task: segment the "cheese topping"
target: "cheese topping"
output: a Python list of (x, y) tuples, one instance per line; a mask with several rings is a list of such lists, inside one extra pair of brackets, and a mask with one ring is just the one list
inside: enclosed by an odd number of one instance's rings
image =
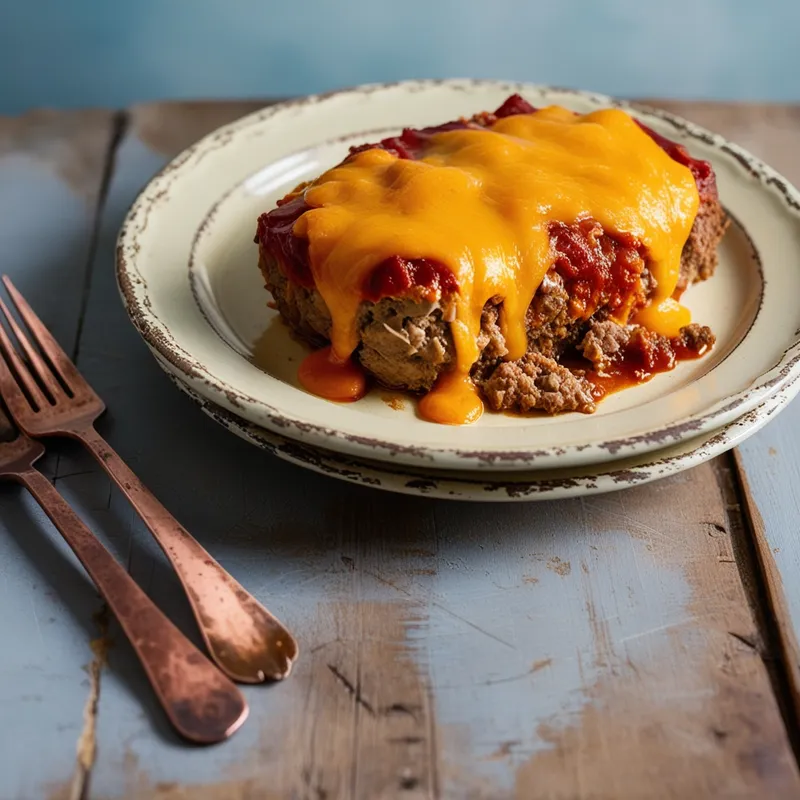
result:
[(308, 240), (310, 265), (317, 288), (330, 310), (332, 354), (340, 361), (347, 359), (358, 345), (357, 316), (365, 280), (376, 266), (392, 256), (439, 261), (453, 271), (459, 287), (455, 319), (449, 324), (455, 347), (454, 369), (424, 400), (420, 410), (426, 418), (452, 423), (479, 416), (481, 402), (469, 388), (468, 373), (480, 354), (477, 343), (483, 306), (493, 297), (503, 298), (500, 322), (511, 360), (526, 354), (525, 312), (553, 260), (548, 226), (555, 221), (571, 224), (586, 218), (596, 219), (608, 233), (629, 234), (647, 248), (648, 265), (657, 285), (650, 305), (637, 314), (636, 322), (670, 337), (690, 321), (689, 311), (671, 299), (679, 277), (681, 253), (697, 213), (700, 197), (691, 171), (675, 161), (622, 110), (610, 109), (579, 115), (555, 105), (532, 113), (505, 117), (488, 128), (468, 128), (434, 133), (420, 160), (401, 159), (382, 149), (365, 150), (324, 174), (304, 190), (305, 202), (312, 207), (295, 222), (293, 233)]

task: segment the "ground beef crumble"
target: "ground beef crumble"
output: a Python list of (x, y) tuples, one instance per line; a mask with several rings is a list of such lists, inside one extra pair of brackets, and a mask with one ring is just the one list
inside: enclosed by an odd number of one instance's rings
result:
[(483, 395), (489, 407), (495, 411), (509, 410), (527, 412), (538, 409), (550, 414), (572, 411), (591, 413), (596, 409), (591, 384), (581, 375), (561, 365), (553, 359), (534, 352), (514, 362), (503, 362), (494, 371), (491, 377), (482, 384)]
[(704, 354), (715, 342), (715, 336), (708, 327), (692, 323), (682, 328), (678, 336), (670, 338), (658, 334), (637, 325), (622, 325), (610, 320), (593, 322), (577, 348), (598, 374), (603, 375), (618, 370), (623, 363), (633, 375), (641, 379), (650, 374), (672, 368), (680, 357), (694, 357)]

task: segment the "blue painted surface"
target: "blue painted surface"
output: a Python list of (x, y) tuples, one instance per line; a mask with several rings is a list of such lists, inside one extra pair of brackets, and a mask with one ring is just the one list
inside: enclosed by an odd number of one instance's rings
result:
[(99, 3), (92, 0), (8, 0), (0, 6), (0, 114), (38, 106), (123, 106), (136, 101), (166, 98), (263, 96), (314, 92), (366, 82), (422, 77), (478, 77), (515, 79), (574, 86), (621, 95), (727, 99), (800, 100), (800, 4), (794, 0), (656, 0), (568, 0), (546, 3), (510, 0), (489, 3), (478, 0), (403, 0), (402, 4), (318, 1), (267, 3), (256, 0), (184, 0)]
[[(290, 680), (276, 686), (245, 687), (252, 710), (250, 721), (228, 744), (206, 749), (186, 746), (169, 730), (127, 642), (112, 622), (109, 662), (103, 669), (90, 797), (135, 800), (169, 795), (214, 798), (391, 797), (402, 768), (421, 775), (420, 793), (435, 782), (425, 764), (436, 759), (441, 798), (583, 796), (574, 781), (601, 796), (640, 797), (656, 785), (672, 796), (797, 796), (797, 775), (760, 654), (727, 631), (748, 637), (754, 629), (727, 534), (725, 501), (710, 464), (657, 483), (602, 497), (524, 506), (468, 505), (389, 495), (332, 481), (276, 460), (224, 432), (167, 382), (119, 304), (113, 271), (114, 241), (122, 216), (139, 188), (166, 159), (138, 138), (135, 118), (117, 152), (114, 172), (102, 210), (77, 364), (110, 406), (99, 427), (130, 465), (229, 571), (283, 619), (301, 640), (302, 655)], [(92, 587), (14, 489), (0, 487), (0, 640), (16, 647), (0, 647), (0, 712), (17, 726), (0, 733), (0, 800), (65, 796), (88, 692), (85, 673), (97, 600)], [(46, 165), (8, 155), (0, 161), (0, 200), (9, 208), (0, 238), (19, 285), (66, 345), (75, 340), (91, 218), (82, 200), (52, 178)], [(142, 586), (188, 635), (198, 638), (176, 578), (128, 505), (92, 460), (76, 446), (62, 444), (47, 468), (59, 488)], [(379, 711), (397, 701), (421, 703), (411, 715), (360, 714), (352, 695), (332, 674), (330, 664), (347, 676)], [(54, 262), (49, 237), (35, 237), (43, 219), (65, 245)], [(68, 276), (61, 294), (52, 292), (53, 278)]]
[[(89, 683), (85, 667), (93, 658), (90, 641), (99, 635), (93, 617), (101, 608), (101, 601), (75, 557), (36, 503), (21, 488), (0, 482), (0, 717), (4, 723), (0, 732), (0, 799), (26, 800), (57, 792), (68, 783), (73, 771)], [(54, 161), (30, 153), (2, 154), (4, 142), (0, 137), (0, 250), (3, 254), (0, 272), (9, 274), (62, 343), (71, 350), (75, 342), (81, 298), (80, 286), (88, 255), (94, 196), (83, 198), (57, 174)], [(57, 444), (38, 465), (50, 479), (55, 475), (61, 447)], [(46, 768), (41, 770), (41, 754), (46, 754)], [(55, 254), (53, 242), (60, 242)]]
[[(349, 699), (321, 665), (329, 663), (359, 678), (374, 707), (376, 683), (394, 700), (408, 698), (370, 648), (395, 648), (430, 687), (432, 710), (439, 730), (443, 797), (467, 797), (458, 781), (485, 782), (490, 797), (512, 796), (517, 768), (553, 746), (546, 731), (578, 724), (586, 706), (607, 690), (597, 688), (614, 675), (624, 687), (612, 705), (629, 709), (648, 697), (646, 713), (658, 715), (673, 707), (685, 710), (683, 726), (697, 741), (705, 734), (706, 714), (723, 719), (724, 711), (697, 702), (717, 695), (716, 679), (702, 673), (706, 651), (715, 664), (726, 647), (724, 631), (711, 615), (696, 616), (686, 558), (716, 558), (690, 504), (673, 510), (674, 493), (686, 492), (693, 479), (686, 475), (609, 497), (529, 506), (466, 505), (387, 495), (330, 481), (275, 460), (239, 441), (208, 420), (168, 383), (130, 325), (116, 299), (112, 267), (115, 237), (124, 212), (146, 178), (164, 161), (131, 132), (120, 146), (102, 220), (78, 364), (111, 408), (100, 427), (120, 453), (227, 569), (300, 635), (303, 653), (291, 678), (281, 686), (245, 688), (253, 719), (230, 744), (207, 752), (185, 748), (166, 728), (125, 642), (118, 637), (103, 678), (98, 737), (102, 744), (91, 780), (98, 797), (145, 797), (157, 783), (218, 784), (232, 797), (245, 780), (251, 789), (275, 786), (276, 797), (292, 796), (298, 776), (276, 766), (299, 750), (309, 771), (319, 770), (329, 796), (337, 796), (337, 764), (326, 747), (335, 741), (349, 753), (368, 750), (342, 734), (352, 723), (345, 706), (337, 715), (326, 711), (326, 698)], [(117, 492), (96, 520), (108, 532), (118, 520), (113, 545), (130, 563), (133, 576), (186, 631), (194, 633), (174, 577)], [(107, 480), (96, 472), (63, 484), (71, 502), (83, 508), (95, 492), (104, 495)], [(395, 607), (403, 622), (399, 641), (362, 611), (370, 605)], [(709, 466), (693, 474), (711, 518), (721, 510)], [(719, 580), (731, 587), (738, 580), (734, 563), (722, 565)], [(748, 629), (748, 614), (743, 604), (730, 625)], [(120, 371), (108, 362), (112, 352), (126, 367)], [(80, 470), (82, 458), (64, 469)]]

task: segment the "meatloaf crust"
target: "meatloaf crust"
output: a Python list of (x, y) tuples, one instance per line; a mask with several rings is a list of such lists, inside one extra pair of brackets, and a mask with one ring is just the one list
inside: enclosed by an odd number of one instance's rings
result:
[[(548, 272), (533, 299), (527, 312), (528, 355), (519, 362), (503, 362), (507, 349), (498, 323), (500, 304), (491, 302), (484, 306), (478, 343), (481, 355), (471, 374), (492, 410), (542, 410), (551, 413), (573, 410), (588, 412), (595, 410), (589, 385), (579, 374), (570, 382), (556, 359), (570, 346), (578, 346), (590, 332), (594, 323), (606, 321), (606, 325), (629, 330), (635, 326), (620, 326), (608, 319), (608, 307), (601, 305), (588, 320), (576, 315), (563, 278), (555, 267)], [(385, 387), (420, 392), (428, 391), (453, 358), (455, 351), (448, 324), (454, 313), (452, 297), (443, 296), (437, 301), (405, 296), (362, 302), (358, 316), (359, 344), (355, 354), (364, 369)], [(316, 347), (328, 343), (332, 318), (318, 290), (290, 282), (275, 258), (261, 247), (259, 263), (266, 287), (274, 297), (280, 314), (298, 336)], [(717, 247), (728, 221), (717, 199), (702, 207), (683, 251), (679, 288), (682, 292), (689, 284), (709, 278), (717, 266)], [(651, 293), (649, 272), (645, 271), (640, 281), (646, 298)], [(550, 391), (537, 390), (530, 374), (533, 364), (540, 384), (552, 386)], [(502, 395), (497, 389), (501, 377), (506, 387)], [(713, 342), (713, 337), (706, 327), (705, 343)], [(513, 392), (507, 387), (516, 380), (519, 385)]]
[[(612, 320), (622, 305), (632, 311), (645, 305), (655, 290), (655, 281), (648, 269), (646, 252), (635, 244), (605, 233), (597, 222), (586, 220), (570, 226), (555, 222), (550, 231), (554, 262), (535, 294), (526, 314), (528, 346), (526, 356), (514, 362), (503, 361), (507, 351), (499, 323), (501, 298), (493, 298), (484, 306), (478, 343), (480, 355), (470, 374), (490, 408), (495, 410), (594, 411), (593, 389), (581, 369), (569, 369), (558, 362), (566, 351), (582, 354), (600, 373), (622, 348), (638, 347), (643, 358), (660, 345), (659, 336), (636, 326), (620, 325)], [(412, 287), (401, 295), (362, 301), (357, 318), (359, 344), (354, 354), (364, 369), (385, 387), (426, 393), (454, 358), (454, 346), (448, 323), (455, 318), (454, 294), (442, 290), (435, 300)], [(308, 280), (299, 280), (284, 269), (285, 252), (266, 245), (261, 225), (259, 229), (259, 268), (284, 320), (300, 338), (317, 347), (329, 342), (332, 318), (323, 298)], [(705, 162), (693, 162), (683, 150), (652, 133), (665, 148), (673, 147), (694, 172), (700, 196), (700, 207), (682, 253), (680, 276), (674, 297), (679, 297), (692, 283), (710, 278), (717, 265), (717, 247), (729, 221), (717, 198), (713, 172)], [(610, 277), (605, 284), (588, 284), (574, 266), (576, 250), (588, 249)], [(690, 326), (681, 333), (681, 342), (706, 347), (714, 341), (709, 329)], [(392, 139), (391, 148), (399, 151), (402, 142)]]

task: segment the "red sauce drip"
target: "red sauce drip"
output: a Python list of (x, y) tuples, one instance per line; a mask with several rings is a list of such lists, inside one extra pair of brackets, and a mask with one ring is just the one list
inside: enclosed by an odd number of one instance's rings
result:
[[(680, 337), (669, 338), (654, 335), (633, 339), (604, 375), (588, 369), (585, 376), (593, 388), (593, 398), (597, 400), (622, 389), (649, 381), (654, 375), (672, 370), (682, 361), (698, 359), (711, 349), (709, 344), (693, 344)], [(580, 368), (576, 360), (571, 366)]]
[(291, 282), (307, 288), (313, 288), (315, 284), (308, 255), (308, 240), (293, 235), (293, 227), (297, 219), (310, 208), (302, 196), (298, 196), (259, 216), (255, 241), (267, 250), (279, 263), (281, 270)]
[(420, 129), (405, 128), (400, 136), (386, 138), (376, 143), (368, 143), (350, 148), (350, 156), (370, 149), (382, 149), (393, 153), (402, 159), (416, 159), (421, 155), (432, 135), (439, 133), (471, 127), (473, 123), (465, 119), (461, 119), (436, 126)]
[(533, 113), (537, 109), (518, 94), (513, 94), (506, 99), (503, 103), (494, 113), (494, 118), (504, 118), (509, 116)]
[(583, 220), (577, 224), (552, 223), (550, 227), (551, 244), (555, 258), (553, 268), (562, 278), (571, 303), (574, 316), (589, 317), (599, 306), (606, 306), (612, 314), (627, 305), (629, 309), (645, 304), (646, 298), (641, 280), (645, 265), (644, 248), (633, 237), (607, 234), (596, 220)]
[(438, 262), (427, 259), (408, 260), (395, 255), (378, 265), (369, 276), (362, 288), (363, 298), (375, 302), (384, 297), (395, 297), (408, 295), (413, 288), (422, 289), (424, 294), (431, 299), (457, 291), (458, 284), (451, 270)]
[(715, 176), (712, 166), (708, 161), (693, 158), (684, 146), (670, 140), (654, 131), (642, 123), (637, 121), (639, 125), (672, 159), (689, 168), (695, 179), (701, 200), (706, 199), (716, 199), (718, 195)]
[[(605, 298), (614, 310), (627, 300), (642, 272), (644, 251), (636, 242), (619, 235), (603, 235), (602, 229), (586, 238), (582, 222), (569, 227), (558, 222), (552, 227), (557, 270), (568, 285), (568, 292), (590, 313)], [(309, 208), (302, 195), (283, 200), (277, 208), (259, 217), (256, 241), (275, 258), (289, 281), (313, 289), (314, 279), (309, 265), (307, 241), (292, 234), (294, 223)], [(458, 289), (455, 277), (445, 266), (427, 259), (408, 260), (398, 256), (377, 266), (374, 275), (363, 287), (364, 298), (372, 301), (388, 296), (400, 296), (421, 288), (426, 295), (437, 291), (450, 292)], [(398, 136), (351, 148), (351, 154), (378, 147), (394, 153), (400, 158), (414, 159), (422, 154), (431, 135), (449, 130), (489, 126), (499, 118), (535, 112), (536, 108), (516, 93), (510, 96), (494, 113), (483, 112), (472, 117), (422, 129), (406, 129)], [(713, 170), (708, 162), (692, 158), (686, 149), (639, 123), (644, 131), (674, 159), (692, 170), (701, 198), (716, 197), (717, 193)]]

